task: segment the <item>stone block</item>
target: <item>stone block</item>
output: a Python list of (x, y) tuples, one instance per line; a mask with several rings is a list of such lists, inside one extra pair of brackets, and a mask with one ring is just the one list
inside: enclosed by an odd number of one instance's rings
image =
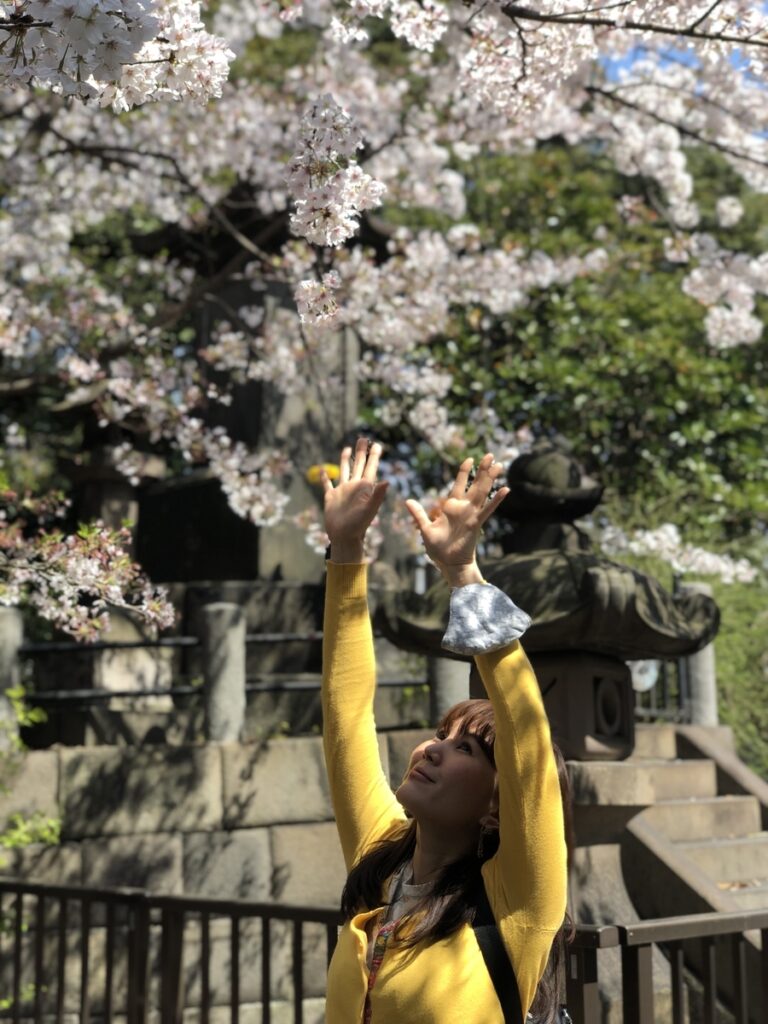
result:
[(41, 750), (9, 755), (0, 790), (0, 828), (1, 830), (13, 813), (21, 813), (28, 815), (38, 812), (51, 817), (58, 817), (59, 754), (55, 751)]
[(123, 749), (80, 748), (61, 752), (61, 782), (62, 832), (65, 838), (79, 838), (175, 831), (203, 831), (222, 827), (222, 794), (220, 749), (214, 746), (201, 747), (148, 747)]
[(175, 707), (169, 711), (118, 711), (103, 707), (94, 706), (90, 710), (85, 728), (83, 746), (105, 745), (123, 747), (128, 746), (155, 745), (186, 746), (201, 742), (204, 735), (203, 707)]
[(281, 903), (337, 908), (346, 878), (346, 872), (335, 824), (328, 822), (317, 824), (275, 826), (270, 830), (272, 846), (273, 878), (272, 883), (272, 898)]
[[(140, 647), (96, 651), (93, 660), (93, 683), (94, 687), (118, 691), (132, 691), (152, 689), (169, 689), (180, 662), (180, 650), (172, 648), (148, 648)], [(103, 639), (115, 642), (140, 642), (148, 638), (132, 614), (114, 609), (110, 614), (110, 626)], [(170, 695), (126, 698), (115, 697), (108, 703), (111, 710), (169, 710), (173, 707)]]
[(399, 686), (377, 686), (374, 705), (375, 720), (378, 728), (393, 729), (408, 729), (425, 727), (430, 718), (430, 698), (429, 687), (422, 680)]
[(694, 797), (712, 797), (717, 795), (715, 769), (713, 762), (702, 760), (671, 761), (650, 759), (642, 761), (606, 762), (568, 762), (575, 804), (594, 804), (643, 807), (661, 800), (683, 799)]
[(186, 895), (225, 899), (245, 899), (251, 901), (267, 901), (270, 897), (272, 871), (269, 832), (265, 828), (224, 832), (187, 834), (183, 838), (183, 890)]
[(224, 825), (229, 828), (245, 828), (276, 823), (327, 820), (333, 816), (325, 771), (321, 739), (312, 737), (271, 740), (264, 744), (248, 746), (222, 746), (224, 790)]
[(161, 834), (151, 835), (134, 835), (82, 841), (83, 877), (89, 886), (102, 887), (124, 887), (145, 889), (157, 894), (178, 894), (182, 893), (182, 837), (177, 834)]
[(80, 844), (74, 843), (53, 846), (35, 843), (25, 847), (4, 851), (0, 856), (0, 873), (17, 879), (50, 885), (82, 885), (83, 879)]

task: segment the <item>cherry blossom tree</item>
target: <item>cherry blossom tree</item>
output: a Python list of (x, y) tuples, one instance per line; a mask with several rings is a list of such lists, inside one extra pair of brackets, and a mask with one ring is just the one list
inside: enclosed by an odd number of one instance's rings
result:
[[(755, 345), (763, 334), (758, 304), (768, 291), (768, 255), (729, 248), (728, 231), (737, 229), (743, 206), (733, 188), (717, 197), (718, 231), (703, 225), (690, 164), (691, 149), (705, 147), (721, 155), (746, 190), (768, 192), (765, 89), (768, 16), (760, 3), (737, 0), (617, 0), (611, 4), (547, 0), (533, 4), (380, 0), (220, 0), (202, 20), (201, 5), (187, 0), (14, 0), (0, 3), (0, 386), (9, 485), (27, 453), (51, 450), (51, 438), (97, 438), (127, 480), (140, 480), (148, 453), (164, 450), (183, 467), (204, 464), (219, 478), (233, 508), (261, 526), (285, 515), (285, 482), (294, 452), (251, 450), (221, 423), (234, 393), (258, 381), (283, 394), (300, 394), (313, 381), (331, 405), (344, 387), (337, 354), (339, 336), (357, 339), (359, 386), (388, 391), (372, 413), (380, 424), (410, 433), (444, 456), (483, 435), (483, 427), (451, 419), (445, 400), (453, 378), (435, 353), (457, 333), (457, 313), (496, 317), (526, 309), (534, 296), (604, 272), (611, 261), (598, 236), (557, 257), (467, 216), (479, 161), (524, 155), (553, 140), (599, 152), (642, 191), (666, 231), (659, 259), (686, 267), (683, 288), (701, 307), (700, 344), (712, 348)], [(487, 424), (497, 446), (515, 448), (514, 432)], [(626, 194), (628, 217), (638, 196)]]

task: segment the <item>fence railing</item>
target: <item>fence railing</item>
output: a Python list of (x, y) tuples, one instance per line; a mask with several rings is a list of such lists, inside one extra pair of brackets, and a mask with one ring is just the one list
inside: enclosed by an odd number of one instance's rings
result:
[[(73, 1012), (81, 1024), (96, 1020), (109, 1024), (119, 1016), (131, 1024), (146, 1024), (151, 1011), (159, 1010), (161, 1024), (181, 1024), (185, 1008), (194, 1008), (201, 1024), (210, 1024), (214, 1007), (228, 1011), (231, 1024), (239, 1024), (241, 1006), (258, 996), (263, 1024), (272, 1024), (278, 999), (291, 1005), (294, 1024), (304, 1024), (307, 997), (322, 998), (325, 969), (335, 946), (340, 918), (338, 910), (236, 901), (151, 895), (141, 890), (60, 887), (0, 879), (0, 1015), (15, 1022), (54, 1020), (59, 1024)], [(768, 1020), (768, 909), (740, 914), (705, 914), (624, 925), (579, 926), (568, 954), (567, 1001), (574, 1024), (598, 1024), (602, 1019), (600, 988), (601, 955), (609, 949), (620, 950), (622, 1024), (655, 1024), (652, 955), (655, 946), (664, 950), (669, 959), (673, 1024), (692, 1023), (685, 987), (693, 985), (702, 992), (703, 1010), (695, 1019), (702, 1024), (717, 1024), (719, 998), (717, 940), (729, 942), (731, 977), (728, 1012), (735, 1024), (752, 1024)], [(757, 958), (758, 987), (748, 984), (748, 950)], [(760, 931), (763, 950), (747, 942), (745, 931)], [(688, 956), (691, 945), (701, 956)]]
[[(19, 657), (33, 660), (51, 655), (86, 654), (96, 655), (102, 652), (141, 649), (175, 649), (188, 650), (216, 648), (216, 657), (204, 666), (204, 684), (122, 689), (96, 687), (34, 690), (29, 695), (29, 703), (51, 710), (78, 710), (101, 706), (114, 698), (138, 701), (150, 697), (163, 697), (182, 700), (206, 700), (220, 685), (216, 669), (237, 659), (237, 645), (259, 645), (299, 641), (318, 642), (322, 640), (322, 631), (245, 634), (233, 635), (226, 629), (213, 645), (205, 637), (181, 636), (164, 638), (153, 641), (103, 641), (85, 645), (74, 641), (24, 642), (18, 650)], [(634, 713), (636, 720), (643, 722), (668, 722), (686, 724), (691, 720), (691, 705), (685, 658), (660, 662), (658, 683), (646, 693), (635, 693)], [(319, 692), (320, 680), (258, 677), (244, 674), (244, 661), (242, 678), (237, 684), (246, 695), (260, 693)], [(427, 680), (409, 678), (401, 680), (379, 680), (380, 687), (406, 688), (426, 684)], [(228, 648), (233, 652), (229, 659), (222, 657), (222, 648)]]

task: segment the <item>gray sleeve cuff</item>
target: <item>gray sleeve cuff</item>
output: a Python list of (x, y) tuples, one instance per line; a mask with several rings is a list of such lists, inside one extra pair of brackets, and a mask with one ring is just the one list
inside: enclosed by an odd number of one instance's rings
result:
[(449, 624), (442, 641), (442, 648), (457, 654), (470, 655), (488, 653), (504, 647), (521, 637), (531, 624), (531, 618), (523, 611), (502, 591), (490, 584), (472, 584), (451, 590)]

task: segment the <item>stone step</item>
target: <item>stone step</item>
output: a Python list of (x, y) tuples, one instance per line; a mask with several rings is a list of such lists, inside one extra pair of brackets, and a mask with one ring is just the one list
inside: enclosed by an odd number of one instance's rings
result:
[(719, 883), (718, 888), (726, 893), (734, 903), (737, 909), (745, 911), (754, 910), (768, 909), (768, 880), (755, 880), (755, 884), (743, 883), (736, 883), (739, 887), (733, 887), (735, 883)]
[(656, 802), (695, 797), (711, 798), (717, 796), (716, 769), (711, 760), (681, 760), (647, 759), (638, 761), (610, 762), (569, 762), (575, 804), (586, 805), (645, 807)]
[(638, 724), (635, 728), (635, 744), (633, 753), (630, 760), (649, 759), (667, 759), (672, 760), (677, 758), (677, 744), (675, 727), (667, 724)]
[(759, 832), (752, 835), (726, 839), (719, 838), (706, 841), (702, 840), (679, 842), (675, 844), (690, 857), (705, 873), (718, 882), (748, 881), (768, 878), (768, 832)]
[(713, 837), (730, 838), (758, 833), (761, 828), (761, 810), (757, 799), (752, 796), (728, 795), (710, 798), (693, 798), (660, 802), (647, 812), (651, 817), (652, 823), (669, 839), (675, 841), (705, 840)]

